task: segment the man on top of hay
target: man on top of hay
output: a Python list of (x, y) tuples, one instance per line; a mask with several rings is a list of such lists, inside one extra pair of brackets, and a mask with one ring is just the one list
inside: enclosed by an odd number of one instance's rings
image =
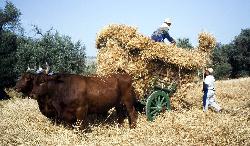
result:
[(209, 68), (205, 70), (205, 79), (203, 85), (203, 89), (204, 93), (203, 98), (203, 110), (205, 113), (208, 109), (208, 106), (210, 106), (214, 107), (217, 112), (220, 112), (221, 111), (221, 107), (216, 103), (215, 98), (215, 79), (213, 75), (212, 76), (213, 70), (212, 68)]
[(168, 32), (171, 25), (171, 21), (168, 17), (167, 19), (165, 19), (161, 26), (155, 31), (153, 33), (151, 36), (151, 39), (155, 41), (156, 42), (164, 42), (164, 39), (167, 38), (170, 43), (174, 44), (176, 43), (174, 39), (170, 36)]

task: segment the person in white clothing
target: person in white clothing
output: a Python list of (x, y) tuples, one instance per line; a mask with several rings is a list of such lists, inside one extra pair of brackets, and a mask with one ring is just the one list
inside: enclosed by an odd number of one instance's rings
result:
[(151, 36), (151, 39), (155, 41), (156, 42), (164, 42), (165, 39), (168, 39), (169, 42), (175, 45), (176, 43), (174, 39), (169, 35), (169, 29), (171, 25), (172, 22), (171, 21), (169, 18), (165, 19), (164, 21), (159, 28), (155, 31), (153, 33)]
[(203, 93), (204, 91), (203, 100), (203, 111), (205, 112), (207, 111), (209, 106), (213, 107), (218, 112), (222, 111), (221, 110), (221, 107), (216, 103), (215, 96), (215, 79), (213, 75), (212, 76), (213, 70), (212, 68), (208, 68), (207, 70), (206, 68), (205, 75), (205, 79), (203, 83)]

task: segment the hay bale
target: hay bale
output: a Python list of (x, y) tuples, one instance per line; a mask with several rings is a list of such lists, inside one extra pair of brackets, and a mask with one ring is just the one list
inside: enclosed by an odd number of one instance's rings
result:
[(117, 44), (118, 42), (119, 46), (121, 46), (125, 47), (126, 45), (130, 40), (132, 38), (136, 35), (136, 31), (137, 31), (134, 27), (123, 25), (110, 25), (108, 26), (103, 28), (101, 32), (98, 35), (96, 41), (96, 45), (97, 49), (102, 49), (100, 48), (106, 47), (106, 46), (108, 39), (116, 40)]
[(157, 78), (166, 82), (166, 86), (174, 82), (178, 84), (178, 89), (193, 81), (197, 73), (197, 69), (204, 67), (208, 61), (207, 57), (215, 45), (215, 38), (207, 33), (202, 33), (198, 35), (199, 42), (199, 46), (191, 51), (163, 43), (155, 42), (149, 38), (137, 32), (137, 29), (133, 27), (124, 25), (117, 25), (113, 24), (106, 27), (97, 35), (96, 42), (96, 47), (98, 48), (97, 63), (97, 74), (103, 75), (112, 73), (123, 72), (129, 73), (133, 78), (133, 85), (140, 99), (143, 98), (149, 94), (153, 87), (154, 81)]
[(214, 37), (210, 34), (206, 32), (201, 32), (198, 36), (199, 45), (198, 46), (199, 50), (209, 53), (211, 50), (211, 48), (214, 48), (216, 44), (216, 40), (215, 37)]
[(101, 75), (105, 75), (111, 73), (117, 72), (119, 68), (126, 68), (128, 60), (128, 56), (127, 53), (120, 48), (115, 41), (111, 40), (107, 40), (107, 42), (105, 45), (106, 47), (101, 48), (103, 49), (98, 50), (97, 59), (97, 65), (98, 63), (97, 70), (97, 74)]

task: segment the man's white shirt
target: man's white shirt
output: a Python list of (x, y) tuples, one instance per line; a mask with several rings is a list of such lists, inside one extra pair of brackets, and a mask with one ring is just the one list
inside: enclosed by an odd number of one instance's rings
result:
[(208, 86), (208, 90), (214, 90), (215, 88), (215, 80), (214, 76), (210, 75), (206, 76), (205, 80), (205, 84), (209, 85)]

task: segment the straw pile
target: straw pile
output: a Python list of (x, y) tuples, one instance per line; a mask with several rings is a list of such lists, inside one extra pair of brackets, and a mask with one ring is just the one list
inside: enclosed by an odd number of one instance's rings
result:
[(197, 73), (197, 69), (200, 69), (206, 65), (209, 60), (209, 54), (215, 45), (215, 38), (209, 34), (204, 32), (198, 35), (199, 42), (199, 46), (191, 51), (164, 43), (153, 42), (150, 38), (138, 33), (136, 28), (130, 26), (113, 24), (106, 27), (97, 35), (96, 42), (96, 46), (98, 50), (97, 61), (97, 74), (104, 75), (112, 73), (123, 72), (129, 73), (133, 78), (133, 85), (137, 94), (139, 99), (142, 99), (151, 93), (155, 80), (164, 80), (166, 86), (173, 83), (177, 83), (179, 88), (185, 87), (187, 83), (194, 81)]

